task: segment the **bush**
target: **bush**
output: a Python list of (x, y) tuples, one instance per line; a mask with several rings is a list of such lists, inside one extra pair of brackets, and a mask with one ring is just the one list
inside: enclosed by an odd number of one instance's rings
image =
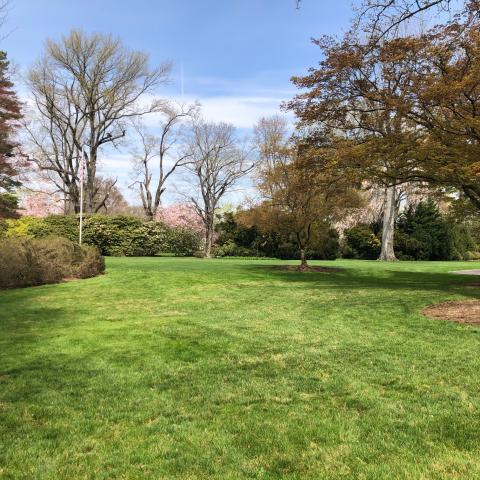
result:
[(21, 238), (6, 238), (0, 242), (0, 288), (7, 288), (20, 287), (58, 282), (66, 278), (84, 278), (94, 276), (103, 272), (105, 267), (103, 259), (95, 247), (82, 247), (64, 238), (58, 237), (50, 237), (38, 240), (25, 237)]
[(82, 261), (77, 265), (74, 271), (74, 277), (79, 278), (88, 278), (96, 276), (105, 271), (105, 260), (96, 247), (88, 245), (82, 245), (82, 249), (83, 255)]
[(29, 226), (29, 234), (35, 238), (43, 238), (51, 236), (56, 236), (65, 238), (73, 242), (78, 242), (79, 232), (79, 221), (77, 217), (73, 215), (50, 215), (42, 219), (37, 219)]
[(201, 239), (199, 234), (195, 231), (189, 228), (183, 227), (168, 228), (168, 240), (165, 250), (160, 250), (161, 253), (171, 253), (177, 256), (192, 256), (201, 249)]
[(3, 238), (5, 238), (8, 230), (8, 226), (6, 222), (6, 221), (0, 219), (0, 239)]
[(469, 261), (479, 261), (480, 259), (480, 252), (476, 251), (468, 251), (464, 254), (463, 258), (464, 257), (463, 259)]
[(134, 256), (140, 250), (141, 244), (141, 234), (139, 230), (142, 226), (142, 221), (136, 217), (120, 215), (116, 216), (97, 215), (93, 215), (85, 219), (83, 237), (85, 243), (96, 246), (100, 251), (102, 255), (113, 256)]
[(353, 258), (370, 260), (378, 258), (381, 248), (381, 242), (380, 240), (369, 225), (360, 224), (345, 231), (345, 236), (342, 254), (345, 258)]
[[(91, 215), (84, 218), (83, 243), (97, 247), (102, 255), (111, 256), (153, 256), (160, 253), (170, 253), (181, 256), (193, 255), (193, 253), (200, 249), (200, 235), (187, 227), (178, 227), (172, 228), (158, 222), (144, 222), (137, 217), (122, 215), (111, 216), (101, 215)], [(78, 220), (76, 216), (70, 215), (51, 215), (45, 218), (25, 217), (15, 220), (6, 220), (4, 235), (10, 237), (35, 238), (39, 239), (54, 236), (62, 237), (75, 242), (78, 238)], [(0, 238), (3, 233), (0, 229)]]
[(6, 220), (7, 229), (6, 234), (7, 237), (27, 237), (34, 238), (34, 235), (31, 229), (44, 221), (40, 218), (28, 216), (23, 216), (16, 220), (10, 219)]
[[(300, 259), (300, 253), (294, 236), (275, 232), (260, 232), (255, 226), (247, 227), (238, 222), (233, 213), (225, 213), (216, 227), (218, 237), (213, 250), (214, 255), (218, 257), (230, 256), (245, 257), (262, 257), (286, 259)], [(336, 259), (339, 252), (339, 240), (337, 231), (328, 225), (318, 225), (313, 229), (309, 247), (306, 253), (308, 259)]]
[(214, 257), (255, 257), (255, 251), (246, 247), (238, 246), (233, 240), (229, 240), (221, 245), (215, 245), (212, 252)]

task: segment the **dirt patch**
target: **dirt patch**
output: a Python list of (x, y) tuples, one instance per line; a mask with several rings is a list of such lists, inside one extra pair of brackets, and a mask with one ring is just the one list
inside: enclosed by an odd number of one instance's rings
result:
[(480, 300), (469, 300), (467, 301), (450, 301), (426, 307), (421, 311), (424, 315), (430, 318), (447, 320), (460, 323), (478, 326), (480, 327)]
[(275, 265), (270, 267), (271, 269), (276, 270), (295, 272), (314, 272), (329, 273), (333, 273), (341, 271), (343, 269), (334, 267), (315, 266), (285, 265)]

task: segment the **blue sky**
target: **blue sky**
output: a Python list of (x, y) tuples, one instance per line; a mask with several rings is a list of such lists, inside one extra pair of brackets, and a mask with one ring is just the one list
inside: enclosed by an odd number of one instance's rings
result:
[[(121, 38), (128, 47), (145, 51), (150, 55), (152, 64), (168, 60), (175, 62), (170, 84), (159, 91), (159, 95), (179, 97), (181, 92), (180, 71), (183, 64), (185, 100), (197, 99), (202, 103), (206, 117), (217, 121), (224, 120), (233, 123), (243, 132), (248, 132), (258, 117), (275, 113), (281, 101), (291, 98), (295, 91), (289, 80), (292, 75), (303, 73), (319, 61), (319, 51), (309, 40), (324, 34), (342, 33), (347, 27), (352, 14), (351, 0), (303, 0), (301, 9), (295, 9), (295, 0), (172, 0), (96, 0), (11, 0), (9, 16), (5, 30), (10, 33), (1, 43), (11, 59), (24, 71), (41, 53), (44, 41), (48, 37), (55, 38), (68, 33), (71, 28), (81, 28), (88, 32), (110, 33)], [(125, 152), (118, 152), (106, 159), (104, 166), (120, 177), (123, 187), (128, 181), (128, 164)]]

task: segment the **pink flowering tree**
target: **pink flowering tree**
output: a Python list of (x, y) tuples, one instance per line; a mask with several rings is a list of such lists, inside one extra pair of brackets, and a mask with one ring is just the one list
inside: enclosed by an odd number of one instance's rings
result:
[(62, 200), (55, 195), (47, 192), (28, 192), (21, 198), (19, 213), (20, 215), (38, 217), (45, 217), (51, 214), (59, 214), (63, 213), (63, 209)]
[(177, 203), (159, 209), (155, 219), (162, 222), (171, 227), (187, 227), (199, 233), (204, 234), (204, 224), (193, 205), (186, 203)]

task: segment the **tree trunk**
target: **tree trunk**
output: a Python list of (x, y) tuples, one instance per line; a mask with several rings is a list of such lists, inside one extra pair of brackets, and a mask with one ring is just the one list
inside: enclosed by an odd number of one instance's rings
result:
[(300, 257), (301, 263), (300, 268), (303, 269), (308, 267), (307, 259), (306, 258), (305, 250), (302, 246), (302, 248), (300, 248)]
[(206, 223), (205, 226), (205, 238), (204, 255), (207, 259), (211, 257), (211, 252), (213, 241), (214, 224), (213, 219), (208, 218)]
[(379, 260), (386, 261), (396, 261), (394, 249), (394, 234), (396, 210), (396, 186), (391, 186), (386, 188), (385, 197), (385, 203), (383, 221), (382, 242)]

